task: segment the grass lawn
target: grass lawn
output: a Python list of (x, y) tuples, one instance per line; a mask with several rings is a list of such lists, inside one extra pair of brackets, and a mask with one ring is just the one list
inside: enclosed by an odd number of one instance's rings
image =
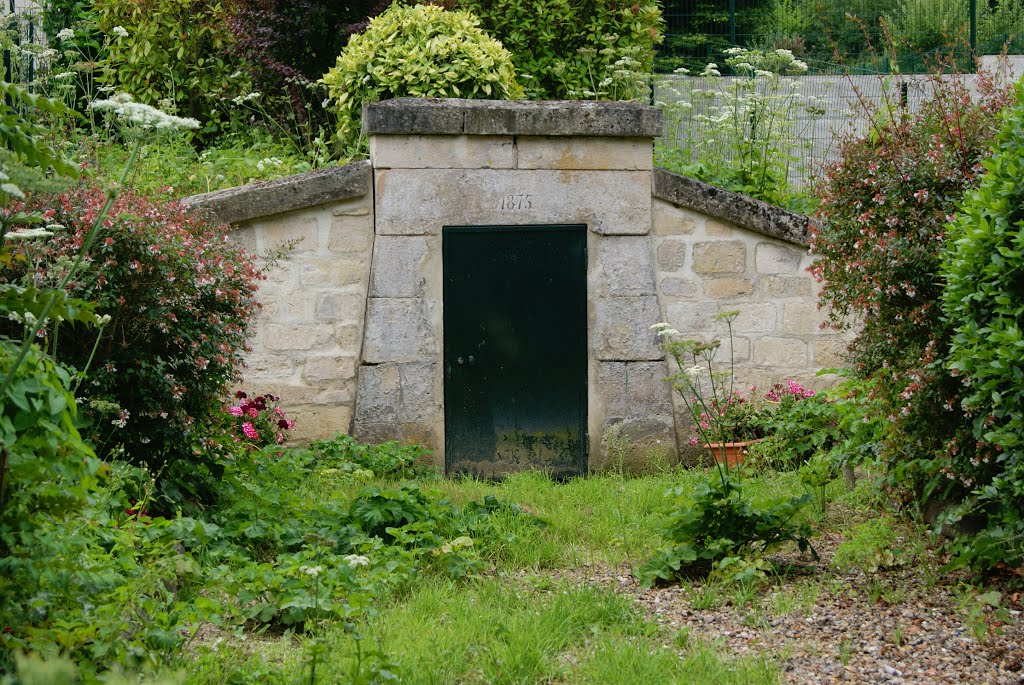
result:
[[(519, 474), (500, 483), (429, 479), (421, 483), (424, 492), (460, 504), (491, 495), (520, 507), (547, 523), (540, 527), (519, 516), (495, 514), (498, 542), (488, 547), (484, 570), (458, 581), (436, 572), (423, 571), (406, 587), (378, 601), (370, 617), (353, 622), (307, 623), (305, 630), (252, 632), (245, 626), (203, 626), (175, 662), (188, 683), (404, 682), (409, 683), (723, 683), (821, 682), (832, 674), (849, 682), (875, 682), (856, 675), (871, 672), (926, 670), (927, 664), (909, 665), (921, 621), (964, 638), (955, 668), (988, 675), (1001, 672), (998, 657), (986, 657), (985, 644), (994, 649), (1020, 633), (1020, 619), (978, 608), (970, 588), (941, 573), (920, 529), (881, 515), (866, 487), (848, 493), (839, 481), (826, 489), (825, 504), (804, 510), (821, 536), (814, 539), (823, 556), (820, 563), (789, 548), (773, 558), (779, 571), (757, 582), (736, 584), (695, 579), (677, 586), (644, 590), (631, 574), (658, 546), (666, 488), (694, 488), (706, 473), (682, 470), (640, 477), (597, 475), (560, 484), (538, 474)], [(744, 481), (755, 502), (767, 503), (803, 490), (796, 473), (769, 474)], [(352, 487), (326, 478), (307, 478), (303, 498), (346, 498)], [(875, 629), (881, 630), (877, 652), (872, 648)]]

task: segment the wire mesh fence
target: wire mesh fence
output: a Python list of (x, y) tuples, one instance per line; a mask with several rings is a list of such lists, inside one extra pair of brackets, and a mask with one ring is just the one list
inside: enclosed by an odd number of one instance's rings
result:
[(665, 41), (660, 45), (656, 71), (669, 72), (681, 67), (699, 71), (707, 62), (723, 63), (725, 49), (734, 46), (790, 50), (810, 67), (812, 73), (910, 74), (931, 72), (940, 61), (951, 65), (961, 72), (972, 70), (974, 55), (1000, 54), (1006, 47), (1011, 55), (1024, 53), (1024, 0), (738, 0), (666, 0), (664, 5)]
[(46, 39), (42, 22), (42, 13), (37, 4), (21, 0), (2, 0), (0, 15), (0, 46), (3, 56), (3, 79), (8, 82), (28, 85), (35, 83), (40, 72), (49, 69), (55, 51), (46, 49)]

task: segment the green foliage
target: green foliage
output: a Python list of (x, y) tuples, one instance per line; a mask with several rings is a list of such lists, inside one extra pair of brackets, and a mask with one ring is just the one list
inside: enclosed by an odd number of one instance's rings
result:
[(859, 524), (852, 529), (848, 538), (839, 545), (832, 561), (839, 569), (858, 569), (868, 576), (877, 573), (880, 569), (904, 564), (910, 561), (906, 552), (898, 546), (899, 541), (893, 519), (885, 516)]
[(1009, 111), (995, 143), (993, 156), (984, 162), (985, 171), (977, 189), (967, 195), (949, 229), (942, 268), (945, 284), (941, 299), (945, 317), (954, 330), (947, 365), (963, 381), (962, 406), (970, 422), (972, 438), (987, 446), (966, 474), (977, 486), (974, 492), (980, 506), (990, 515), (988, 528), (980, 537), (968, 542), (963, 552), (977, 565), (986, 569), (1001, 561), (1018, 565), (1024, 558), (1024, 368), (1020, 363), (1024, 353), (1024, 305), (1019, 297), (1024, 290), (1024, 190), (1020, 183), (1024, 158), (1019, 144), (1024, 136), (1024, 87), (1017, 85), (1017, 102)]
[(778, 467), (794, 468), (806, 463), (816, 454), (830, 451), (845, 436), (838, 426), (839, 415), (834, 403), (827, 394), (817, 394), (802, 387), (791, 379), (785, 385), (777, 384), (766, 395), (771, 403), (762, 421), (763, 428), (766, 434), (780, 437), (782, 452), (779, 456)]
[(360, 443), (347, 434), (339, 433), (331, 439), (311, 442), (310, 448), (321, 458), (342, 464), (351, 464), (368, 471), (378, 478), (401, 479), (414, 477), (417, 463), (422, 463), (430, 452), (418, 445), (404, 445), (395, 441), (389, 441), (371, 446)]
[(482, 28), (501, 42), (510, 53), (524, 91), (530, 99), (643, 99), (648, 94), (645, 76), (651, 72), (655, 45), (661, 41), (662, 20), (659, 4), (650, 0), (641, 0), (632, 4), (611, 0), (501, 0), (495, 3), (476, 0), (456, 0), (456, 6), (479, 17)]
[[(162, 662), (184, 640), (184, 623), (195, 616), (195, 609), (181, 601), (191, 596), (198, 567), (190, 556), (182, 554), (175, 537), (173, 521), (148, 517), (145, 510), (153, 489), (149, 473), (114, 463), (107, 469), (104, 487), (92, 488), (82, 506), (58, 515), (34, 514), (31, 527), (25, 529), (3, 557), (0, 584), (0, 619), (6, 627), (2, 637), (3, 655), (29, 650), (43, 657), (68, 656), (76, 662), (85, 683), (97, 682), (97, 676), (116, 664), (120, 669), (147, 670)], [(0, 660), (0, 671), (9, 670), (11, 665)]]
[[(743, 496), (740, 484), (723, 472), (719, 478), (712, 478), (698, 487), (691, 500), (689, 492), (679, 487), (666, 493), (672, 500), (670, 512), (663, 525), (662, 535), (667, 544), (643, 565), (639, 573), (642, 585), (650, 586), (658, 582), (673, 582), (686, 575), (706, 574), (715, 569), (725, 570), (740, 560), (754, 560), (770, 549), (786, 542), (795, 541), (801, 551), (809, 550), (817, 556), (809, 542), (812, 532), (808, 524), (794, 522), (793, 518), (811, 499), (811, 495), (794, 497), (768, 508), (755, 507), (748, 498)], [(749, 564), (739, 564), (742, 570), (750, 569)]]
[[(169, 140), (143, 143), (127, 183), (136, 193), (154, 198), (173, 200), (189, 196), (310, 171), (312, 167), (309, 160), (300, 156), (291, 147), (273, 139), (271, 135), (259, 129), (251, 129), (244, 133), (221, 136), (201, 151), (183, 140)], [(116, 141), (88, 142), (82, 148), (80, 156), (95, 162), (101, 171), (123, 168), (131, 153), (131, 148)]]
[(665, 44), (659, 51), (656, 67), (658, 71), (671, 71), (677, 68), (699, 68), (709, 61), (719, 62), (724, 58), (725, 50), (733, 46), (731, 39), (734, 27), (737, 42), (744, 45), (751, 44), (751, 38), (775, 26), (769, 20), (775, 15), (783, 13), (788, 18), (798, 11), (791, 3), (779, 10), (775, 9), (771, 0), (732, 0), (728, 2), (721, 0), (667, 0), (663, 3), (663, 12), (667, 23)]
[(959, 78), (933, 78), (933, 96), (914, 112), (892, 106), (877, 112), (869, 134), (840, 142), (841, 162), (828, 166), (817, 189), (821, 202), (812, 231), (812, 250), (820, 256), (811, 270), (823, 285), (820, 297), (835, 327), (850, 327), (856, 319), (858, 334), (848, 353), (859, 378), (872, 378), (870, 413), (865, 415), (874, 430), (884, 420), (882, 439), (870, 438), (887, 463), (891, 480), (915, 498), (935, 493), (949, 494), (956, 484), (971, 486), (975, 477), (971, 462), (982, 457), (970, 436), (970, 426), (959, 411), (961, 383), (944, 368), (943, 360), (952, 336), (950, 326), (942, 319), (940, 264), (946, 221), (964, 192), (976, 186), (1011, 91), (979, 73), (980, 95), (972, 98)]
[[(96, 312), (111, 318), (102, 332), (79, 324), (44, 327), (44, 342), (62, 362), (87, 375), (77, 389), (85, 413), (92, 421), (90, 433), (102, 455), (123, 444), (131, 461), (159, 468), (167, 461), (194, 460), (204, 438), (203, 431), (215, 417), (226, 385), (235, 379), (255, 303), (257, 272), (253, 257), (225, 239), (219, 230), (175, 205), (161, 205), (130, 194), (118, 197), (92, 245), (93, 226), (108, 201), (105, 192), (85, 185), (67, 194), (35, 197), (29, 208), (45, 213), (54, 235), (43, 243), (23, 243), (24, 258), (7, 263), (0, 274), (7, 285), (17, 285), (29, 276), (95, 302)], [(84, 245), (91, 268), (75, 274), (72, 264)]]
[(19, 365), (14, 366), (21, 350), (8, 340), (0, 340), (0, 370), (6, 376), (13, 374), (0, 397), (0, 549), (8, 550), (19, 545), (23, 535), (29, 534), (38, 516), (46, 514), (58, 515), (81, 504), (87, 492), (88, 479), (96, 474), (99, 467), (92, 450), (82, 439), (76, 427), (77, 406), (70, 388), (71, 376), (68, 371), (48, 358), (33, 346)]
[(356, 144), (360, 136), (362, 108), (365, 103), (405, 96), (498, 99), (513, 99), (523, 96), (508, 51), (479, 28), (477, 19), (467, 12), (450, 12), (433, 5), (404, 6), (397, 4), (372, 20), (365, 31), (352, 37), (332, 68), (323, 77), (338, 117), (338, 138), (345, 147)]
[(103, 82), (117, 90), (132, 95), (137, 101), (154, 106), (159, 105), (175, 114), (200, 120), (202, 127), (197, 136), (204, 142), (236, 123), (237, 111), (232, 99), (248, 95), (248, 79), (239, 62), (229, 56), (233, 36), (227, 26), (229, 6), (216, 0), (97, 0), (95, 4), (99, 28), (106, 39)]
[(0, 81), (0, 139), (5, 149), (0, 154), (0, 205), (5, 205), (13, 198), (24, 199), (27, 192), (45, 185), (38, 175), (31, 175), (25, 170), (34, 168), (44, 173), (51, 166), (57, 174), (72, 178), (79, 178), (78, 166), (66, 158), (47, 142), (46, 135), (50, 130), (40, 118), (40, 112), (56, 118), (65, 118), (73, 115), (70, 109), (61, 102), (34, 94), (27, 88)]

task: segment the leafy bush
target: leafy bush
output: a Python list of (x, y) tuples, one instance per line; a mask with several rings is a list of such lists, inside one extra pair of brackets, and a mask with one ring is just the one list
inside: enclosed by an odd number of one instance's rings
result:
[(352, 37), (332, 68), (323, 77), (338, 117), (338, 136), (343, 145), (355, 145), (360, 135), (362, 107), (365, 103), (403, 96), (514, 99), (522, 95), (508, 51), (479, 28), (477, 19), (466, 12), (450, 12), (433, 5), (402, 6), (396, 4), (371, 21), (364, 32)]
[(815, 393), (790, 379), (784, 384), (777, 384), (763, 396), (770, 403), (763, 424), (766, 434), (780, 436), (782, 443), (779, 467), (794, 468), (806, 463), (817, 453), (830, 451), (840, 440), (843, 435), (838, 426), (839, 416), (838, 411), (828, 396)]
[(720, 472), (720, 477), (699, 485), (692, 500), (684, 488), (677, 488), (666, 494), (672, 499), (671, 511), (662, 526), (662, 534), (667, 544), (643, 565), (639, 573), (642, 584), (650, 586), (658, 582), (672, 582), (686, 575), (701, 575), (717, 569), (726, 569), (738, 560), (761, 556), (769, 549), (794, 540), (801, 551), (809, 550), (818, 558), (809, 541), (812, 531), (807, 523), (795, 523), (792, 518), (813, 498), (810, 494), (794, 497), (767, 509), (755, 507), (742, 493), (741, 485), (726, 473)]
[(277, 122), (281, 130), (308, 140), (317, 134), (319, 127), (327, 126), (327, 114), (320, 102), (325, 98), (318, 80), (333, 64), (352, 33), (365, 27), (365, 18), (378, 15), (389, 3), (378, 0), (361, 0), (354, 2), (327, 3), (316, 0), (236, 0), (229, 24), (235, 38), (235, 50), (244, 58), (255, 88), (261, 93), (259, 107)]
[(636, 99), (647, 95), (645, 76), (651, 72), (655, 45), (661, 41), (662, 18), (659, 3), (649, 0), (627, 3), (616, 0), (502, 0), (496, 3), (477, 0), (456, 0), (455, 6), (479, 17), (483, 30), (500, 41), (511, 54), (520, 82), (529, 98), (536, 99)]
[(202, 143), (229, 127), (240, 111), (232, 100), (249, 94), (249, 82), (240, 62), (229, 55), (234, 38), (227, 26), (229, 6), (216, 0), (96, 0), (99, 28), (106, 39), (103, 80), (109, 85), (134, 97), (137, 101), (154, 106), (164, 103), (162, 108), (178, 115), (199, 120), (202, 125), (198, 135)]
[(0, 549), (5, 555), (22, 543), (25, 536), (29, 535), (40, 516), (58, 515), (81, 505), (88, 491), (89, 478), (100, 468), (92, 449), (83, 441), (76, 427), (77, 406), (70, 388), (71, 377), (68, 371), (41, 354), (38, 349), (30, 348), (21, 363), (15, 366), (20, 350), (8, 340), (0, 340), (0, 370), (5, 378), (3, 393), (0, 397)]
[(997, 139), (993, 156), (984, 162), (985, 172), (977, 189), (969, 193), (949, 227), (942, 270), (946, 285), (942, 295), (943, 312), (954, 333), (949, 353), (949, 369), (963, 380), (962, 406), (971, 423), (972, 438), (985, 446), (973, 461), (953, 460), (954, 474), (974, 484), (980, 505), (991, 515), (985, 533), (967, 543), (966, 555), (983, 568), (1002, 561), (1018, 566), (1024, 558), (1024, 366), (1024, 305), (1019, 298), (1024, 290), (1024, 191), (1020, 184), (1024, 156), (1019, 143), (1024, 137), (1024, 87), (1017, 85), (1017, 104), (1012, 108)]
[(980, 94), (973, 99), (960, 78), (933, 78), (933, 96), (914, 113), (892, 105), (877, 114), (868, 135), (848, 138), (840, 143), (841, 162), (829, 165), (817, 189), (821, 202), (812, 231), (812, 250), (820, 256), (811, 270), (822, 285), (821, 298), (835, 327), (859, 326), (850, 354), (859, 377), (877, 379), (870, 391), (879, 401), (875, 408), (889, 423), (881, 448), (894, 480), (925, 496), (941, 484), (939, 472), (953, 460), (966, 462), (975, 457), (973, 441), (961, 444), (961, 454), (951, 456), (946, 442), (970, 429), (958, 414), (960, 383), (942, 367), (951, 333), (941, 314), (940, 253), (947, 219), (963, 192), (975, 186), (1011, 91), (980, 74)]
[(429, 455), (429, 451), (418, 445), (403, 445), (395, 440), (373, 445), (359, 443), (350, 436), (340, 433), (330, 439), (312, 442), (310, 448), (322, 462), (333, 464), (350, 464), (370, 472), (378, 478), (412, 478), (415, 474), (415, 466)]
[[(133, 462), (159, 468), (167, 461), (196, 458), (203, 434), (218, 410), (226, 384), (236, 379), (255, 302), (256, 283), (260, 276), (252, 257), (230, 242), (220, 229), (189, 214), (177, 204), (161, 205), (127, 193), (117, 200), (101, 229), (101, 236), (84, 257), (93, 268), (79, 272), (67, 286), (68, 292), (94, 301), (98, 313), (112, 318), (101, 332), (79, 325), (62, 325), (46, 332), (45, 342), (62, 362), (87, 373), (78, 389), (84, 413), (92, 419), (90, 434), (102, 455), (122, 444)], [(11, 260), (0, 273), (3, 282), (16, 284), (26, 278), (46, 283), (59, 282), (107, 199), (104, 191), (85, 185), (63, 195), (34, 197), (28, 208), (42, 210), (55, 235), (40, 245), (25, 243), (24, 259)]]
[[(84, 505), (61, 515), (34, 515), (31, 528), (3, 555), (0, 564), (0, 619), (5, 627), (0, 639), (0, 672), (11, 672), (10, 656), (22, 650), (49, 657), (65, 655), (73, 659), (85, 682), (100, 682), (96, 675), (111, 670), (148, 670), (167, 659), (185, 640), (185, 624), (204, 602), (189, 603), (199, 568), (190, 555), (183, 554), (176, 540), (175, 521), (148, 517), (143, 511), (152, 492), (150, 473), (113, 462), (105, 468), (104, 487), (91, 489)], [(71, 678), (59, 682), (79, 682)]]

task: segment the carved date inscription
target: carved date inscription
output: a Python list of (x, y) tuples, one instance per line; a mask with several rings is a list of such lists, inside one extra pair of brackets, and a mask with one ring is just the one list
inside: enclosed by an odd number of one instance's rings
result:
[(532, 199), (533, 195), (529, 194), (509, 194), (501, 197), (500, 209), (503, 211), (519, 211), (530, 210), (532, 207)]

